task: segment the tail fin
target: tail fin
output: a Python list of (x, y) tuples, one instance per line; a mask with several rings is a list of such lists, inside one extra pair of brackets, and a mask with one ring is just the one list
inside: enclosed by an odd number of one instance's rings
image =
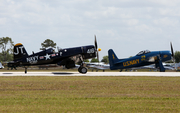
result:
[(110, 68), (113, 67), (114, 63), (118, 61), (119, 59), (118, 58), (112, 49), (111, 48), (108, 52), (109, 60)]
[(28, 54), (24, 47), (21, 43), (19, 43), (15, 45), (14, 48), (14, 60), (17, 60), (22, 58), (28, 56)]

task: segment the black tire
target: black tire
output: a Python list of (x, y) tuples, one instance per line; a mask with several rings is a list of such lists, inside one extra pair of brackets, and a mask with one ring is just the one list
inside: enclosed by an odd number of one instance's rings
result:
[(84, 74), (86, 74), (88, 70), (87, 69), (86, 67), (82, 67), (81, 69), (81, 73)]
[(87, 69), (86, 67), (79, 67), (78, 70), (80, 73), (85, 74), (86, 74), (88, 70)]

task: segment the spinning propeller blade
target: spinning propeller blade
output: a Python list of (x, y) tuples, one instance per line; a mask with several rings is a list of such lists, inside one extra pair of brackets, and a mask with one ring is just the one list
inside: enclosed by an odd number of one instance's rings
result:
[(175, 60), (173, 48), (172, 43), (170, 43), (171, 49), (171, 54), (173, 58), (174, 66), (176, 71), (176, 69)]
[(172, 58), (173, 57), (174, 59), (174, 53), (172, 43), (170, 43), (171, 47)]
[(95, 36), (95, 48), (97, 51), (98, 45), (97, 45), (96, 34)]
[(97, 57), (99, 63), (99, 54), (97, 50)]
[(96, 38), (96, 34), (95, 36), (95, 50), (96, 48), (98, 62), (99, 62), (99, 55), (98, 51), (99, 51)]

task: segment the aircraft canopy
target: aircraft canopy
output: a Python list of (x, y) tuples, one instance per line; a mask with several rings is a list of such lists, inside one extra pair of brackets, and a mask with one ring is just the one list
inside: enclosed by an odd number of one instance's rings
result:
[(150, 53), (150, 51), (148, 50), (142, 50), (144, 51), (140, 51), (137, 55), (142, 55), (143, 54)]

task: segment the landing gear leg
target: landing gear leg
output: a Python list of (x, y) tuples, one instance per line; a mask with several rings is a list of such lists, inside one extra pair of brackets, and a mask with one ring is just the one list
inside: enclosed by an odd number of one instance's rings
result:
[(27, 68), (25, 66), (25, 74), (27, 74)]

